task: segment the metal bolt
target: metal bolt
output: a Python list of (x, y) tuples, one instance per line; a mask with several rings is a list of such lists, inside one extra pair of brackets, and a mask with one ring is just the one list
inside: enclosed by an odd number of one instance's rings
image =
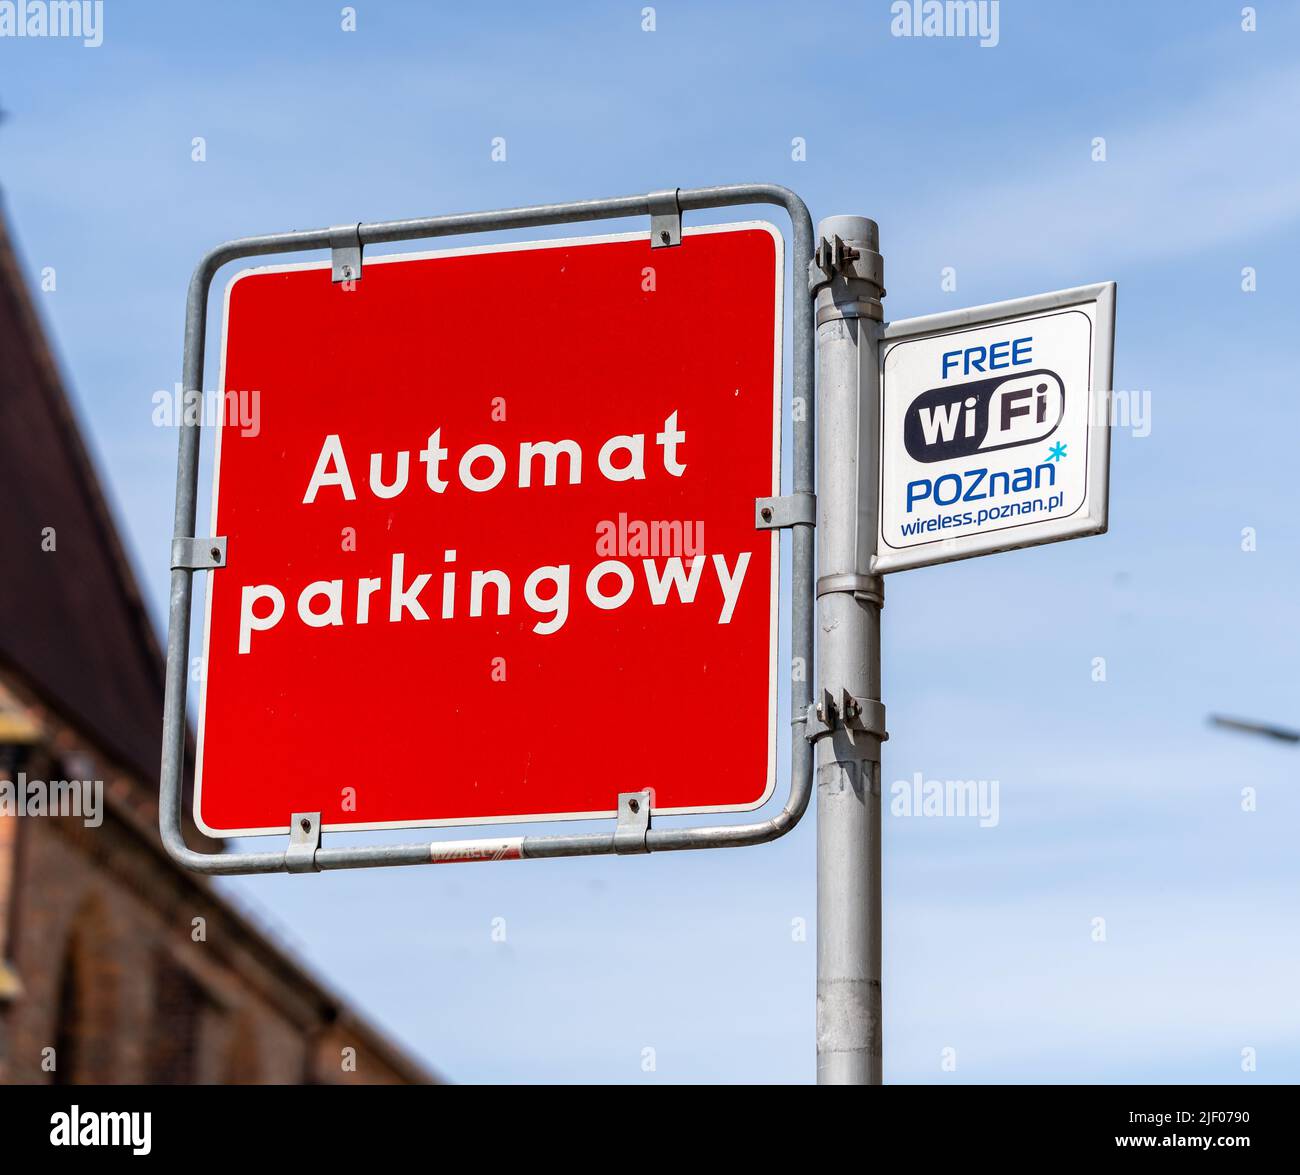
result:
[(306, 818), (300, 819), (300, 828), (305, 833), (309, 833), (312, 827), (310, 819)]
[(661, 242), (667, 245), (671, 240), (671, 235), (669, 231), (665, 230), (661, 230), (660, 234)]
[(760, 512), (761, 518), (766, 522), (771, 522), (773, 515), (773, 510), (769, 507), (763, 507)]
[(352, 268), (349, 264), (342, 267), (342, 273), (344, 280), (352, 278)]
[(629, 800), (629, 809), (633, 814), (639, 812), (640, 805), (638, 799), (634, 798)]
[(215, 562), (220, 562), (221, 556), (220, 548), (214, 546), (210, 550), (210, 555)]

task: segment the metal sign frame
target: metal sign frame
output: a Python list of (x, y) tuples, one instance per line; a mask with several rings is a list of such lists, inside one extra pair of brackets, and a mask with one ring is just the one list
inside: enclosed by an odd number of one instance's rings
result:
[(233, 240), (206, 253), (194, 271), (188, 290), (184, 338), (183, 383), (186, 398), (202, 395), (209, 291), (219, 269), (243, 258), (329, 249), (334, 280), (360, 278), (365, 245), (649, 215), (651, 248), (680, 245), (682, 212), (760, 204), (784, 207), (791, 222), (790, 263), (792, 286), (793, 355), (792, 412), (793, 494), (755, 501), (755, 529), (792, 529), (792, 655), (806, 667), (801, 679), (792, 681), (791, 780), (783, 810), (768, 820), (728, 825), (667, 828), (653, 827), (650, 792), (619, 793), (616, 825), (610, 832), (488, 838), (329, 848), (322, 847), (320, 813), (293, 813), (288, 846), (280, 850), (240, 853), (204, 853), (187, 847), (181, 830), (187, 722), (186, 713), (194, 572), (215, 572), (225, 566), (224, 540), (195, 535), (202, 414), (183, 414), (180, 430), (172, 554), (159, 812), (160, 837), (171, 860), (193, 871), (210, 875), (253, 874), (472, 861), (636, 853), (745, 846), (774, 840), (792, 829), (807, 808), (812, 788), (813, 748), (805, 733), (811, 701), (814, 648), (814, 411), (815, 332), (806, 276), (813, 254), (813, 227), (806, 205), (793, 191), (777, 185), (749, 184), (690, 189), (669, 189), (640, 195), (274, 234)]
[[(764, 806), (775, 793), (777, 778), (778, 641), (780, 614), (780, 535), (778, 527), (770, 527), (767, 543), (772, 558), (769, 579), (770, 602), (767, 617), (769, 651), (763, 792), (757, 800), (708, 806), (654, 805), (655, 816), (749, 813)], [(777, 302), (768, 406), (773, 433), (769, 456), (771, 493), (780, 495), (784, 332), (783, 296), (786, 280), (784, 236), (769, 220), (746, 220), (681, 228), (682, 242), (695, 237), (759, 230), (772, 240), (776, 264), (772, 294)], [(483, 244), (364, 257), (364, 274), (371, 274), (383, 266), (491, 254), (533, 254), (648, 241), (645, 230), (505, 243)], [(598, 809), (588, 810), (542, 807), (505, 815), (354, 822), (322, 821), (321, 833), (445, 827), (445, 828), (615, 819), (617, 794), (610, 790), (607, 803)], [(292, 816), (286, 808), (275, 826), (212, 829), (203, 821), (201, 801), (205, 766), (204, 757), (214, 586), (208, 585), (201, 628), (203, 674), (199, 689), (195, 758), (193, 818), (200, 831), (215, 840), (289, 834)], [(244, 268), (225, 284), (219, 390), (227, 389), (226, 365), (231, 297), (236, 284), (245, 278), (331, 269), (330, 259)], [(214, 433), (210, 532), (229, 540), (228, 532), (218, 530), (223, 432), (219, 426)]]
[[(1049, 543), (1105, 533), (1108, 525), (1110, 439), (1108, 423), (1113, 374), (1116, 283), (1103, 282), (958, 310), (890, 322), (882, 330), (878, 359), (881, 384), (880, 423), (881, 457), (876, 475), (878, 494), (883, 501), (884, 479), (885, 362), (890, 351), (896, 344), (1011, 322), (1030, 316), (1093, 306), (1089, 360), (1088, 449), (1086, 465), (1088, 511), (1071, 516), (1032, 523), (1033, 533), (1023, 541), (1008, 539), (1005, 529), (935, 540), (936, 552), (921, 556), (923, 544), (901, 550), (886, 549), (883, 533), (883, 512), (877, 522), (872, 570), (884, 574)], [(1102, 422), (1095, 418), (1099, 404), (1106, 409)]]

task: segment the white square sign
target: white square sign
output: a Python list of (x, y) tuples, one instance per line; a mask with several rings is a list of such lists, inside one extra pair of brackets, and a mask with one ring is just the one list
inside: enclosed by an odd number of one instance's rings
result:
[(881, 395), (880, 525), (873, 570), (887, 572), (1104, 532), (1107, 526), (1109, 442), (1108, 420), (1114, 328), (1115, 283), (1102, 284), (893, 323), (884, 328), (880, 349)]

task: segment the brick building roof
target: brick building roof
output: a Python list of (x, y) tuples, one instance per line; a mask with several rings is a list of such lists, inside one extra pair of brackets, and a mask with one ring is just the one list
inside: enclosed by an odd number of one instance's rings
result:
[[(158, 780), (164, 683), (161, 651), (102, 490), (28, 295), (4, 219), (0, 217), (0, 432), (0, 661), (19, 673), (48, 702), (74, 720), (107, 751), (146, 782)], [(45, 528), (53, 528), (54, 552), (41, 549)]]

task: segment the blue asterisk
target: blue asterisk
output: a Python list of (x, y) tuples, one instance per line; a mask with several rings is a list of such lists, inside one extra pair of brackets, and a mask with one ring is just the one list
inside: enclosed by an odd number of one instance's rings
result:
[(1055, 461), (1063, 459), (1066, 455), (1067, 444), (1057, 442), (1051, 447), (1047, 456), (1046, 460)]

